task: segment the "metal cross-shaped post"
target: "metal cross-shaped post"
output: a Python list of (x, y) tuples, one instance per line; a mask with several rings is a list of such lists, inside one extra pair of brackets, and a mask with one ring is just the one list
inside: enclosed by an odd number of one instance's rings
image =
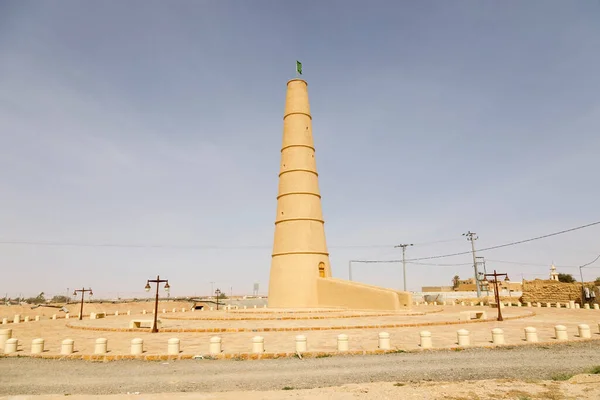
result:
[(83, 316), (83, 312), (84, 296), (85, 292), (89, 292), (90, 296), (93, 296), (93, 293), (91, 288), (87, 289), (84, 288), (80, 289), (75, 289), (73, 293), (73, 297), (77, 295), (77, 292), (81, 292), (81, 303), (79, 316), (79, 320), (82, 320)]
[(161, 280), (159, 276), (154, 280), (147, 280), (147, 283), (144, 289), (148, 292), (151, 288), (149, 283), (156, 283), (157, 285), (155, 300), (155, 304), (154, 317), (153, 325), (151, 333), (155, 333), (158, 332), (157, 323), (158, 308), (159, 290), (159, 284), (165, 282), (165, 286), (164, 287), (165, 291), (169, 292), (170, 288), (168, 280)]
[(498, 282), (497, 278), (501, 276), (505, 276), (505, 281), (509, 281), (508, 275), (505, 273), (497, 273), (495, 269), (493, 274), (486, 274), (483, 276), (487, 279), (487, 277), (494, 277), (493, 281), (491, 281), (494, 285), (494, 289), (496, 302), (498, 311), (498, 315), (497, 320), (499, 321), (503, 321), (503, 318), (501, 312), (501, 306), (499, 293), (498, 286)]

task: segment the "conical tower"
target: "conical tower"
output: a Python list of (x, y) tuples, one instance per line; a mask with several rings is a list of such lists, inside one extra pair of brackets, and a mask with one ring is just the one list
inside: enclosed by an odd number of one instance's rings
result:
[(312, 131), (312, 122), (306, 81), (298, 79), (288, 81), (284, 117), (283, 140), (281, 152), (275, 231), (269, 287), (269, 307), (314, 307), (318, 306), (317, 285), (317, 277), (331, 277), (329, 257), (326, 244), (322, 211)]
[(395, 310), (410, 307), (411, 301), (410, 293), (368, 285), (357, 282), (340, 280), (332, 277), (325, 235), (312, 132), (312, 120), (308, 98), (307, 83), (299, 78), (288, 81), (284, 117), (283, 140), (280, 166), (274, 241), (270, 276), (268, 304), (273, 308), (342, 307), (350, 308)]

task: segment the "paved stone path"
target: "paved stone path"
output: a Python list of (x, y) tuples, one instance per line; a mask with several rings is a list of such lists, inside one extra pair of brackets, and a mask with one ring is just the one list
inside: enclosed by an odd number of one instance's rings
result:
[[(495, 316), (495, 309), (480, 307), (445, 306), (442, 311), (419, 316), (368, 316), (353, 318), (318, 320), (203, 321), (164, 320), (166, 325), (195, 327), (242, 326), (246, 328), (259, 327), (294, 327), (295, 331), (241, 332), (218, 333), (222, 339), (224, 353), (242, 353), (250, 351), (252, 338), (258, 334), (264, 338), (266, 352), (279, 353), (293, 353), (295, 349), (295, 335), (304, 334), (308, 339), (308, 350), (314, 352), (336, 352), (337, 337), (341, 332), (349, 335), (350, 350), (376, 350), (378, 346), (378, 333), (383, 330), (390, 332), (392, 349), (419, 350), (419, 331), (426, 330), (431, 331), (435, 348), (456, 348), (456, 330), (465, 328), (471, 332), (471, 346), (491, 346), (491, 329), (499, 327), (504, 330), (507, 344), (524, 344), (524, 327), (531, 326), (537, 328), (540, 342), (554, 342), (554, 325), (561, 324), (567, 326), (570, 340), (581, 341), (577, 334), (577, 325), (583, 323), (590, 325), (593, 338), (599, 338), (598, 329), (600, 310), (511, 307), (502, 309), (505, 317), (515, 317), (534, 312), (535, 316), (512, 320), (419, 327), (381, 328), (376, 326), (392, 322), (405, 323), (458, 322), (459, 311), (474, 310), (486, 310), (489, 319)], [(166, 354), (167, 340), (173, 337), (180, 338), (182, 355), (208, 354), (208, 341), (216, 333), (168, 332), (152, 334), (147, 331), (133, 332), (105, 332), (67, 328), (67, 324), (80, 324), (88, 326), (108, 327), (113, 326), (126, 327), (131, 318), (151, 319), (153, 314), (132, 316), (123, 315), (97, 320), (48, 320), (0, 326), (0, 330), (6, 327), (13, 329), (13, 337), (19, 339), (19, 355), (29, 355), (32, 339), (45, 338), (46, 355), (59, 354), (61, 341), (66, 338), (74, 339), (77, 354), (93, 354), (95, 339), (101, 337), (108, 338), (109, 355), (130, 354), (130, 340), (140, 337), (144, 340), (145, 354)], [(331, 327), (361, 325), (370, 328), (325, 330), (308, 330), (318, 326)], [(441, 307), (429, 306), (418, 306), (413, 310), (427, 312), (438, 311)], [(189, 312), (184, 313), (178, 312), (170, 316), (198, 314)], [(215, 316), (226, 314), (214, 311)]]

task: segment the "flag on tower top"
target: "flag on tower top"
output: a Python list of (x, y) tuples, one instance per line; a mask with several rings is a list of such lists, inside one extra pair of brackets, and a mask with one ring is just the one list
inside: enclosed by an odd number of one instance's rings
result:
[(296, 61), (297, 73), (301, 75), (302, 75), (302, 63), (298, 61)]

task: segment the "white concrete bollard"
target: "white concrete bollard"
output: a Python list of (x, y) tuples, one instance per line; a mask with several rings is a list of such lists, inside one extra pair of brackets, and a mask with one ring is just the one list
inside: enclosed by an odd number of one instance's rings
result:
[(580, 304), (579, 303), (575, 303), (575, 307), (573, 308), (577, 309), (580, 309)]
[(532, 307), (532, 303), (531, 302), (527, 302), (526, 305), (528, 308)]
[(537, 308), (541, 308), (542, 307), (542, 303), (541, 302), (537, 302)]
[(389, 350), (391, 348), (390, 343), (390, 334), (387, 332), (380, 332), (378, 335), (378, 345), (379, 349), (385, 350)]
[(258, 308), (256, 307), (258, 306), (254, 305), (254, 309)]
[(264, 337), (259, 336), (255, 336), (252, 340), (252, 353), (262, 353), (265, 351), (264, 348)]
[(36, 315), (34, 319), (36, 320), (34, 321), (40, 321), (40, 316), (38, 315)]
[(551, 303), (547, 302), (546, 305), (547, 308), (551, 308), (552, 307)]
[(30, 317), (29, 316), (25, 316), (24, 318), (24, 322), (29, 322), (30, 321)]
[(451, 304), (451, 306), (456, 306), (456, 302), (454, 301), (452, 301)]
[(3, 350), (5, 344), (8, 339), (12, 338), (12, 329), (1, 329), (0, 332), (0, 350)]
[(587, 303), (584, 304), (584, 309), (590, 309), (590, 305)]
[(266, 309), (267, 307), (267, 305), (264, 305), (263, 308)]
[(16, 324), (20, 323), (21, 318), (20, 314), (15, 314), (13, 319), (13, 323)]
[(475, 306), (475, 302), (471, 301), (470, 304), (471, 307)]
[(56, 320), (57, 319), (57, 315), (55, 314), (53, 314), (51, 319), (54, 320)]
[(107, 341), (109, 341), (105, 338), (97, 338), (95, 342), (95, 347), (94, 354), (105, 354), (107, 351)]
[(296, 352), (302, 353), (307, 351), (307, 340), (306, 336), (302, 335), (297, 335), (295, 338), (295, 344)]
[(142, 355), (143, 353), (143, 339), (139, 338), (135, 338), (131, 340), (131, 355)]
[(166, 309), (162, 309), (162, 313), (165, 314), (166, 313)]
[(148, 313), (147, 312), (144, 308), (144, 310), (142, 310), (142, 314), (144, 315)]
[(561, 308), (561, 306), (560, 302), (557, 302), (556, 304), (556, 308)]
[(584, 339), (591, 338), (591, 331), (589, 325), (585, 324), (579, 324), (578, 327), (579, 337)]
[(484, 301), (480, 301), (479, 304), (479, 306), (483, 306), (481, 307), (485, 306), (485, 305)]
[(151, 311), (151, 314), (155, 315), (153, 314), (155, 314), (155, 310), (153, 308)]
[(194, 308), (191, 309), (192, 312), (195, 312), (196, 310), (195, 306)]
[(439, 305), (438, 304), (437, 301), (434, 301), (433, 304), (435, 306)]
[(61, 355), (68, 355), (73, 353), (74, 347), (74, 340), (72, 339), (64, 339), (61, 344)]
[(461, 329), (457, 331), (457, 342), (459, 346), (469, 346), (470, 344), (470, 340), (469, 331), (465, 329)]
[(17, 352), (18, 344), (18, 339), (14, 338), (10, 338), (5, 342), (4, 347), (4, 354), (10, 354), (15, 353)]
[(168, 341), (168, 345), (167, 354), (170, 355), (178, 355), (180, 352), (180, 339), (176, 338), (170, 338)]
[(221, 338), (215, 336), (210, 339), (209, 348), (209, 353), (212, 354), (220, 354), (222, 349), (221, 348)]
[(554, 327), (555, 331), (555, 336), (557, 340), (568, 340), (567, 328), (565, 326), (561, 325), (557, 325)]
[(78, 312), (77, 318), (79, 319), (81, 316), (80, 312), (79, 314)]
[(421, 331), (420, 334), (420, 344), (421, 348), (431, 348), (432, 346), (432, 341), (431, 332), (427, 331)]
[(442, 301), (442, 305), (445, 306), (447, 305), (447, 302), (446, 301)]
[(114, 315), (117, 316), (119, 316), (119, 311), (115, 311)]
[(4, 325), (8, 324), (8, 320), (7, 318), (3, 318), (2, 320), (2, 324)]
[(172, 311), (172, 313), (176, 313), (176, 308), (173, 308)]
[(31, 354), (40, 354), (44, 352), (44, 339), (40, 338), (37, 338), (32, 340), (31, 350)]
[(243, 309), (247, 309), (247, 306), (245, 305), (244, 304)]
[(517, 302), (517, 307), (522, 307), (522, 303), (521, 302)]
[(512, 302), (510, 301), (508, 302), (507, 303), (507, 307), (512, 307)]
[(212, 307), (210, 307), (210, 311), (213, 311), (215, 309)]
[(593, 305), (593, 309), (596, 310), (600, 309), (600, 305), (596, 303), (594, 304)]
[(576, 305), (576, 304), (574, 300), (570, 300), (569, 303), (570, 308), (572, 309), (577, 308)]
[(492, 340), (493, 344), (505, 344), (504, 333), (502, 329), (500, 328), (496, 328), (492, 329)]
[(127, 313), (128, 316), (131, 315), (131, 310), (128, 310)]
[(422, 303), (424, 304), (423, 305), (427, 306), (428, 304), (428, 302), (426, 301)]
[(349, 339), (348, 335), (345, 334), (341, 334), (337, 336), (337, 350), (340, 351), (348, 351), (349, 347), (348, 343)]
[(538, 342), (538, 337), (536, 328), (532, 327), (527, 327), (524, 329), (525, 333), (525, 338), (527, 342)]
[(187, 309), (183, 308), (182, 307), (181, 312), (186, 312), (186, 310)]

